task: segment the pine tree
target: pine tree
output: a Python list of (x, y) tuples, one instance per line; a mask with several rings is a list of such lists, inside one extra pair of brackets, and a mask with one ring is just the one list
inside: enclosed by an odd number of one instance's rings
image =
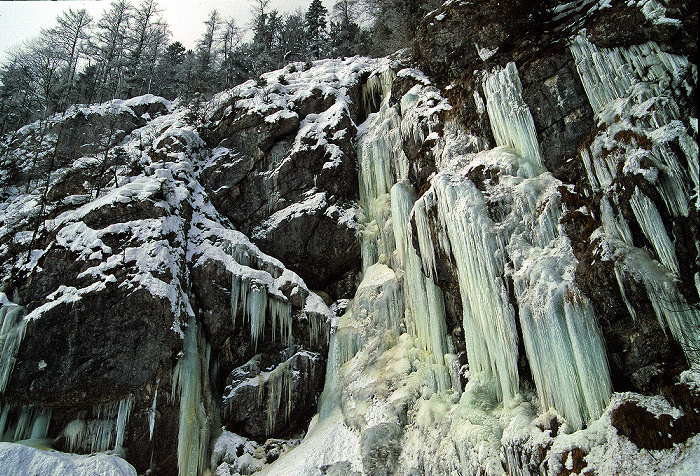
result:
[(156, 66), (154, 74), (158, 79), (153, 88), (153, 93), (169, 99), (173, 99), (182, 93), (182, 82), (181, 78), (182, 72), (182, 65), (185, 60), (186, 54), (186, 50), (180, 42), (176, 41), (168, 46)]
[(303, 13), (294, 13), (286, 17), (280, 36), (280, 50), (282, 54), (281, 62), (281, 66), (290, 62), (297, 61), (301, 61), (305, 60), (308, 52), (306, 34)]
[(127, 34), (132, 13), (132, 6), (125, 0), (115, 0), (105, 12), (98, 23), (93, 42), (93, 62), (99, 66), (99, 70), (97, 85), (99, 90), (98, 101), (114, 98), (121, 87), (124, 76), (126, 45)]
[(238, 56), (237, 52), (241, 45), (242, 33), (236, 24), (235, 19), (232, 17), (223, 22), (222, 31), (219, 42), (221, 49), (222, 60), (219, 74), (222, 87), (229, 88), (237, 84), (241, 78), (240, 72), (238, 68)]
[(217, 89), (214, 83), (214, 72), (217, 54), (216, 43), (218, 38), (217, 33), (221, 24), (221, 19), (217, 9), (210, 12), (208, 19), (205, 22), (205, 31), (197, 46), (197, 71), (196, 78), (198, 91), (211, 91)]
[(330, 23), (330, 32), (332, 55), (338, 57), (345, 57), (360, 54), (365, 55), (369, 53), (367, 46), (363, 41), (367, 34), (360, 27), (358, 23), (362, 17), (365, 5), (358, 0), (339, 0), (334, 4), (332, 17), (335, 21)]
[(309, 50), (313, 59), (319, 59), (323, 57), (326, 50), (325, 45), (327, 38), (326, 23), (327, 25), (327, 10), (320, 0), (312, 0), (305, 16), (305, 21), (307, 28), (307, 34), (309, 45)]

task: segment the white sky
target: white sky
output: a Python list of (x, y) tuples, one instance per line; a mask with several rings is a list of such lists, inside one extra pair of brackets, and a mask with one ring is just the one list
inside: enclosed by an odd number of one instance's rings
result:
[[(111, 2), (107, 0), (79, 1), (0, 1), (0, 64), (7, 58), (6, 54), (12, 47), (38, 35), (42, 28), (53, 27), (56, 18), (61, 12), (70, 8), (77, 10), (85, 8), (93, 17), (96, 22)], [(204, 30), (203, 23), (211, 10), (217, 9), (223, 18), (234, 17), (239, 27), (246, 27), (250, 24), (252, 4), (250, 0), (158, 0), (162, 16), (169, 24), (172, 34), (172, 41), (179, 41), (188, 49), (192, 49)], [(298, 9), (307, 10), (311, 0), (271, 0), (269, 9), (275, 9), (281, 12), (290, 12)], [(336, 0), (321, 0), (330, 12)], [(138, 5), (139, 0), (131, 0), (131, 4)]]

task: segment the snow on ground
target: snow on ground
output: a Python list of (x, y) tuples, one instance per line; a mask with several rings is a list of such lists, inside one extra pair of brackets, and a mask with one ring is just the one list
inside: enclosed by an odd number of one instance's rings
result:
[(15, 443), (0, 443), (0, 466), (6, 475), (21, 476), (137, 476), (136, 470), (124, 460), (118, 456), (101, 453), (89, 455), (79, 455), (63, 453), (55, 451), (46, 451)]

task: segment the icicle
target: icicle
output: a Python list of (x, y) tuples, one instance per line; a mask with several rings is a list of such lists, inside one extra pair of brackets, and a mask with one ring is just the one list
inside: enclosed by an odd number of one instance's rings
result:
[(268, 435), (273, 433), (275, 428), (277, 419), (282, 403), (284, 402), (284, 420), (287, 421), (291, 416), (293, 389), (293, 375), (290, 366), (290, 359), (288, 359), (272, 371), (267, 380), (267, 390), (268, 394), (266, 414), (267, 412), (267, 421), (266, 432)]
[(263, 285), (256, 284), (251, 285), (250, 291), (248, 295), (246, 308), (251, 327), (251, 338), (255, 348), (257, 349), (258, 340), (262, 335), (264, 330), (268, 299), (267, 294), (267, 288)]
[[(236, 319), (238, 310), (239, 298), (241, 291), (241, 277), (235, 273), (232, 273), (231, 278), (231, 292), (230, 299), (231, 313), (232, 323), (235, 330), (236, 324)], [(245, 300), (242, 301), (245, 303)]]
[(61, 433), (66, 440), (66, 446), (68, 451), (76, 453), (102, 452), (110, 450), (123, 455), (124, 450), (123, 445), (130, 412), (134, 402), (134, 398), (131, 394), (120, 401), (96, 406), (89, 412), (80, 412), (77, 418), (69, 422)]
[(23, 307), (10, 302), (6, 297), (4, 293), (0, 293), (0, 393), (4, 392), (9, 381), (14, 365), (16, 359), (16, 355), (25, 333), (27, 322), (24, 318), (27, 310)]
[(29, 437), (31, 439), (38, 439), (45, 438), (48, 432), (49, 427), (51, 419), (52, 410), (47, 410), (41, 408), (37, 409), (37, 410), (35, 415), (31, 433)]
[(3, 405), (2, 409), (2, 413), (0, 415), (0, 441), (5, 441), (5, 432), (8, 420), (9, 413), (11, 409), (11, 404), (7, 404)]
[(119, 454), (123, 454), (123, 445), (126, 427), (134, 400), (133, 396), (129, 395), (126, 398), (119, 402), (119, 407), (116, 421), (115, 452)]
[(700, 308), (697, 304), (693, 305), (688, 303), (677, 287), (674, 274), (651, 257), (645, 250), (639, 249), (616, 240), (609, 240), (608, 245), (608, 254), (606, 258), (614, 260), (621, 272), (632, 276), (635, 280), (644, 284), (658, 320), (662, 327), (668, 327), (674, 337), (681, 345), (690, 364), (694, 366), (700, 365), (700, 349), (698, 345), (700, 341)]
[(364, 127), (365, 133), (360, 136), (357, 147), (359, 167), (360, 201), (364, 216), (365, 227), (362, 236), (362, 245), (363, 271), (376, 262), (384, 262), (390, 264), (395, 245), (391, 220), (390, 191), (395, 181), (395, 174), (400, 179), (408, 177), (408, 162), (402, 148), (401, 129), (401, 119), (396, 109), (384, 101), (376, 114), (371, 115)]
[[(621, 240), (626, 243), (631, 245), (633, 242), (631, 231), (627, 222), (621, 217), (617, 218), (607, 197), (602, 197), (600, 203), (601, 219), (606, 235), (612, 238)], [(615, 201), (615, 195), (611, 198)]]
[[(690, 196), (684, 184), (685, 172), (681, 166), (676, 155), (671, 149), (668, 143), (655, 144), (654, 150), (656, 153), (653, 158), (661, 171), (658, 190), (670, 213), (675, 217), (683, 216), (687, 217), (689, 213), (689, 208)], [(691, 174), (693, 165), (689, 165), (693, 162), (697, 163), (697, 151), (695, 154), (696, 161), (691, 155), (686, 155)], [(680, 143), (686, 142), (678, 136)], [(681, 135), (687, 135), (684, 130)]]
[(679, 274), (679, 268), (675, 252), (675, 247), (668, 236), (662, 219), (654, 203), (635, 186), (635, 190), (630, 199), (630, 204), (634, 213), (638, 223), (647, 238), (651, 242), (659, 257), (662, 264), (677, 275)]
[(332, 334), (330, 340), (324, 388), (321, 396), (319, 400), (319, 421), (322, 421), (331, 415), (340, 405), (340, 400), (342, 388), (340, 367), (354, 357), (365, 344), (366, 340), (357, 328), (353, 327), (342, 327)]
[(319, 421), (324, 420), (340, 407), (340, 401), (343, 388), (343, 375), (341, 367), (355, 356), (369, 341), (373, 337), (378, 337), (385, 345), (391, 342), (385, 337), (399, 335), (404, 309), (403, 295), (400, 284), (393, 270), (382, 264), (378, 263), (368, 267), (351, 306), (339, 319), (337, 329), (331, 336), (324, 389), (319, 402)]
[[(661, 87), (668, 85), (668, 75), (674, 80), (682, 77), (689, 67), (687, 58), (661, 51), (656, 43), (651, 42), (626, 48), (598, 49), (583, 36), (579, 34), (572, 42), (570, 49), (575, 59), (577, 68), (590, 103), (595, 113), (599, 114), (610, 101), (626, 96), (632, 86), (639, 82), (647, 82), (652, 89), (648, 94), (658, 96)], [(641, 102), (649, 97), (640, 97)]]
[(435, 203), (425, 203), (433, 198), (433, 194), (427, 193), (415, 202), (413, 210), (416, 223), (416, 227), (419, 246), (421, 251), (421, 257), (423, 266), (423, 270), (428, 277), (435, 282), (436, 279), (436, 264), (435, 252), (430, 232), (430, 225), (427, 213), (427, 209)]
[(268, 309), (269, 307), (272, 323), (272, 340), (275, 341), (275, 328), (278, 322), (279, 323), (280, 333), (280, 341), (285, 345), (291, 345), (292, 335), (292, 322), (291, 305), (288, 301), (272, 295), (269, 298)]
[(156, 415), (157, 411), (157, 402), (158, 390), (159, 380), (157, 380), (152, 405), (149, 411), (149, 440), (152, 440), (154, 431)]
[(380, 73), (371, 75), (363, 86), (361, 92), (362, 105), (367, 114), (379, 110), (381, 104), (385, 98), (387, 98), (391, 91), (391, 86), (396, 75), (392, 69), (387, 69)]
[[(428, 352), (433, 363), (444, 365), (444, 355), (447, 351), (445, 336), (446, 332), (444, 303), (442, 292), (431, 279), (425, 277), (421, 261), (413, 247), (409, 220), (412, 208), (416, 200), (416, 195), (411, 185), (403, 181), (394, 185), (391, 191), (392, 216), (397, 249), (397, 254), (405, 272), (404, 278), (407, 290), (407, 301), (417, 334), (416, 335), (424, 350)], [(432, 246), (429, 241), (425, 243), (426, 254), (433, 253)], [(421, 226), (427, 226), (427, 217), (422, 216)], [(418, 233), (426, 233), (425, 229)]]
[[(5, 404), (0, 415), (0, 440), (5, 441), (9, 441), (40, 440), (46, 437), (50, 423), (52, 411), (42, 408), (29, 405), (22, 406), (18, 412), (14, 412), (12, 404)], [(13, 415), (16, 420), (13, 421)]]
[(75, 453), (81, 450), (80, 449), (86, 432), (86, 423), (84, 418), (80, 418), (70, 421), (63, 430), (62, 435), (66, 440), (66, 445), (68, 452)]
[(203, 395), (203, 365), (207, 364), (200, 356), (200, 350), (198, 330), (196, 320), (192, 316), (185, 333), (185, 339), (183, 345), (184, 354), (175, 367), (173, 382), (173, 392), (179, 393), (180, 403), (180, 412), (178, 442), (178, 466), (180, 476), (199, 476), (206, 467), (207, 455), (209, 445), (210, 423), (204, 406)]
[[(312, 346), (317, 346), (321, 341), (321, 339), (324, 335), (326, 333), (327, 327), (323, 325), (325, 321), (323, 320), (324, 318), (321, 314), (315, 313), (308, 313), (306, 314), (309, 324), (310, 342)], [(326, 335), (326, 342), (328, 342), (328, 339)]]
[(537, 135), (533, 120), (528, 107), (522, 98), (522, 87), (515, 64), (511, 62), (506, 67), (487, 76), (484, 82), (483, 87), (487, 100), (487, 110), (492, 129), (497, 145), (510, 147), (516, 149), (522, 157), (528, 159), (539, 168), (543, 167)]

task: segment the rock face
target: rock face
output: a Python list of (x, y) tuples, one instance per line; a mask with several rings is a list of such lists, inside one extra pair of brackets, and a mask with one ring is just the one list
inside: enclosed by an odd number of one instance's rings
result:
[(279, 259), (305, 279), (313, 288), (325, 291), (334, 298), (350, 298), (354, 289), (352, 283), (359, 255), (356, 211), (353, 204), (357, 197), (358, 189), (354, 144), (355, 126), (360, 110), (360, 84), (354, 84), (346, 91), (347, 99), (339, 102), (332, 88), (339, 84), (337, 78), (315, 77), (300, 64), (293, 64), (280, 71), (276, 83), (259, 84), (249, 81), (224, 98), (203, 129), (203, 137), (214, 150), (213, 158), (202, 170), (203, 183), (218, 210), (231, 220), (236, 227), (251, 237), (263, 251)]
[[(697, 14), (688, 2), (502, 2), (449, 2), (427, 15), (417, 32), (411, 64), (358, 58), (292, 64), (219, 94), (195, 112), (151, 96), (76, 109), (11, 133), (0, 171), (0, 340), (0, 438), (49, 438), (56, 449), (87, 454), (106, 450), (121, 454), (143, 475), (249, 474), (275, 461), (271, 475), (514, 474), (542, 471), (605, 473), (608, 462), (632, 454), (631, 471), (678, 472), (697, 448), (697, 372), (700, 319), (697, 133)], [(688, 446), (658, 460), (638, 449), (666, 450), (684, 440)], [(659, 429), (659, 437), (644, 438), (640, 424)], [(297, 442), (317, 412), (307, 438)]]
[[(48, 427), (35, 435), (54, 438), (59, 449), (76, 452), (121, 450), (140, 473), (171, 475), (178, 473), (178, 434), (218, 434), (220, 424), (262, 442), (269, 436), (299, 434), (315, 412), (315, 402), (322, 391), (330, 311), (322, 298), (309, 290), (303, 278), (328, 299), (352, 295), (358, 264), (355, 159), (353, 141), (361, 79), (380, 63), (369, 60), (357, 62), (328, 61), (307, 72), (299, 64), (268, 78), (268, 86), (245, 85), (214, 98), (199, 129), (209, 144), (200, 138), (185, 109), (174, 110), (168, 101), (150, 96), (80, 108), (16, 132), (4, 160), (15, 168), (4, 169), (1, 264), (4, 272), (2, 291), (27, 309), (29, 319), (6, 325), (17, 326), (16, 363), (11, 353), (2, 359), (12, 372), (1, 400), (9, 416), (0, 434), (27, 416), (30, 424), (48, 414)], [(195, 429), (184, 428), (180, 414), (189, 411), (190, 398), (201, 400)], [(261, 383), (250, 396), (235, 385), (253, 361), (256, 371), (245, 376)], [(284, 264), (258, 248), (241, 230), (273, 254), (289, 261)], [(241, 397), (248, 407), (230, 400)]]

